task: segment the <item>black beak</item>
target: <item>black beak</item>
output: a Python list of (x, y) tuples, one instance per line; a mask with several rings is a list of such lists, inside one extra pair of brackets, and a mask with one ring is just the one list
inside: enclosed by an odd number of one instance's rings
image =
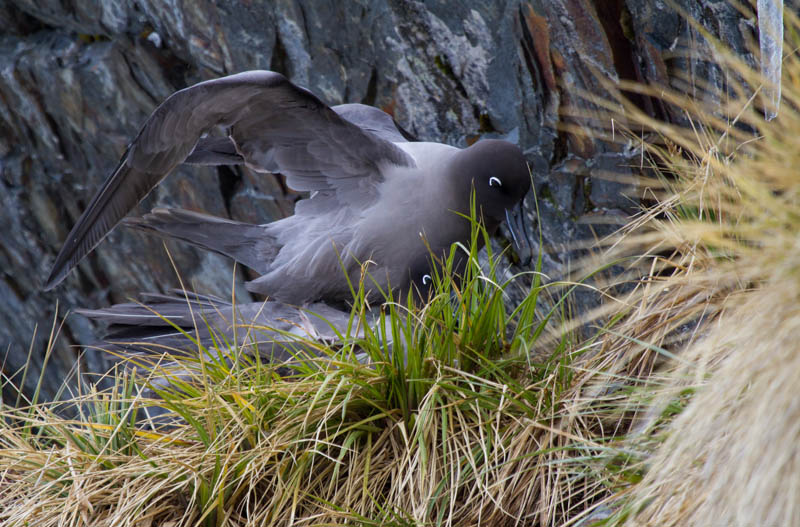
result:
[(513, 210), (506, 208), (506, 222), (514, 244), (515, 248), (520, 259), (520, 266), (528, 266), (531, 262), (533, 258), (533, 252), (532, 248), (525, 224), (526, 224), (522, 200)]

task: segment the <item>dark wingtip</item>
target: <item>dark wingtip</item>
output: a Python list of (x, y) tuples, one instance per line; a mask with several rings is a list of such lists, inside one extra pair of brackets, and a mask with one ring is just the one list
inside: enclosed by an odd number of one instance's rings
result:
[(60, 253), (56, 258), (56, 260), (51, 268), (50, 272), (41, 287), (43, 291), (49, 291), (53, 289), (64, 279), (63, 266), (59, 262)]
[(55, 260), (51, 272), (43, 286), (44, 291), (51, 290), (64, 280), (69, 274), (109, 233), (130, 210), (158, 183), (158, 178), (145, 179), (152, 174), (135, 171), (127, 163), (127, 150), (116, 168), (93, 198), (71, 230)]
[(65, 265), (67, 261), (63, 259), (63, 247), (62, 250), (58, 255), (49, 274), (42, 287), (42, 291), (50, 291), (60, 284), (66, 277), (71, 269), (71, 266)]
[(90, 206), (84, 213), (68, 235), (52, 266), (50, 273), (43, 286), (43, 291), (50, 291), (60, 284), (88, 252), (85, 251), (76, 258), (76, 254), (80, 249), (78, 241), (79, 236), (84, 238), (87, 236), (79, 234), (83, 226), (86, 222), (86, 217), (92, 207)]
[(49, 291), (53, 289), (59, 284), (61, 280), (56, 280), (56, 278), (51, 274), (46, 280), (42, 286), (41, 290), (46, 292)]

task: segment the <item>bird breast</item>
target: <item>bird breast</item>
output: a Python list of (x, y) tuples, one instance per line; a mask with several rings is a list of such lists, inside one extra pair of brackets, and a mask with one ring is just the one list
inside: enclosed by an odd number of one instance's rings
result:
[(448, 176), (448, 161), (459, 149), (436, 143), (398, 143), (397, 145), (410, 154), (416, 163), (415, 167), (390, 166), (382, 169), (383, 181), (378, 187), (378, 198), (372, 206), (365, 210), (358, 226), (351, 253), (363, 261), (373, 260), (378, 267), (386, 268), (393, 285), (402, 286), (396, 281), (407, 278), (409, 255), (430, 249), (440, 253), (456, 241), (464, 241), (469, 235), (469, 223), (452, 211), (460, 208), (455, 193), (451, 192), (452, 184)]

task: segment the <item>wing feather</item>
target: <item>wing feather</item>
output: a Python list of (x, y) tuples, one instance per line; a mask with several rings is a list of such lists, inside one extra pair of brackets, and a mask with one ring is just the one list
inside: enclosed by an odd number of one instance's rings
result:
[(71, 230), (44, 286), (46, 290), (53, 288), (171, 171), (191, 154), (202, 137), (216, 126), (227, 126), (237, 154), (250, 166), (261, 171), (279, 171), (285, 175), (289, 186), (298, 190), (332, 191), (341, 203), (353, 203), (370, 196), (362, 193), (356, 200), (344, 195), (353, 186), (346, 181), (353, 178), (374, 178), (373, 187), (381, 177), (378, 168), (383, 163), (412, 166), (413, 160), (391, 142), (341, 117), (310, 92), (293, 84), (280, 74), (268, 71), (250, 71), (201, 83), (179, 91), (169, 97), (153, 112), (126, 151), (119, 164)]

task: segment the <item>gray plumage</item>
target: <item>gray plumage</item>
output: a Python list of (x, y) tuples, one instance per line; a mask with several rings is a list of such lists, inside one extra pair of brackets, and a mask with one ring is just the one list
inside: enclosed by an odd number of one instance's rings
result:
[[(314, 348), (318, 343), (330, 345), (339, 341), (341, 336), (346, 335), (351, 322), (350, 314), (318, 302), (302, 308), (272, 301), (237, 304), (212, 296), (174, 290), (169, 294), (144, 293), (140, 295), (141, 303), (122, 303), (98, 310), (77, 309), (77, 313), (107, 325), (106, 336), (94, 345), (133, 359), (137, 356), (182, 355), (196, 356), (199, 344), (211, 356), (215, 354), (215, 348), (243, 350), (249, 356), (259, 355), (270, 363), (284, 363), (291, 360), (301, 350), (314, 354)], [(353, 333), (358, 328), (358, 319), (352, 323)]]
[[(357, 285), (363, 264), (369, 262), (371, 299), (381, 299), (378, 289), (399, 288), (402, 294), (423, 278), (429, 265), (429, 249), (441, 255), (453, 242), (469, 240), (470, 224), (458, 214), (469, 214), (472, 189), (488, 230), (495, 230), (508, 211), (522, 200), (530, 185), (527, 165), (518, 147), (505, 141), (486, 140), (463, 150), (437, 143), (409, 142), (390, 117), (379, 109), (360, 105), (325, 106), (315, 95), (271, 71), (251, 71), (197, 84), (173, 94), (153, 112), (123, 156), (119, 164), (72, 229), (44, 287), (53, 288), (151, 190), (179, 163), (244, 164), (256, 171), (282, 173), (291, 189), (311, 192), (311, 197), (298, 202), (293, 216), (268, 224), (254, 226), (188, 211), (157, 209), (131, 225), (176, 238), (228, 255), (262, 275), (247, 285), (248, 289), (285, 303), (302, 304), (318, 301), (341, 303), (351, 298), (348, 280)], [(227, 127), (228, 139), (204, 136), (216, 126)]]

